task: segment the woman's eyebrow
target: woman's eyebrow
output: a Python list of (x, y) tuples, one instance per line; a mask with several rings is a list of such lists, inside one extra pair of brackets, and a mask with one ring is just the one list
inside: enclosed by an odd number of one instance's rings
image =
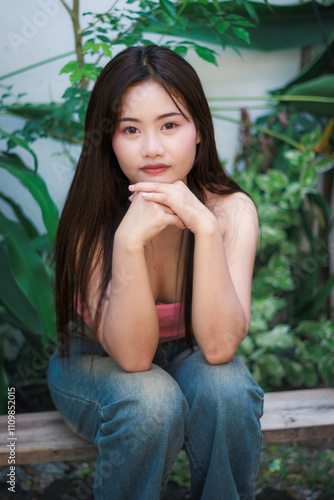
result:
[[(170, 112), (172, 113), (167, 113), (159, 116), (154, 120), (157, 121), (158, 121), (164, 118), (175, 116), (184, 116), (180, 113), (176, 112)], [(140, 123), (142, 121), (136, 118), (127, 117), (123, 117), (118, 120), (120, 122), (129, 121), (136, 122)]]

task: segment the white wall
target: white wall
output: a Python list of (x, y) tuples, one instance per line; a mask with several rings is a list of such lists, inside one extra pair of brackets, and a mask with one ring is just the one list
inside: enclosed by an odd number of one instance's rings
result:
[[(74, 50), (74, 40), (70, 18), (59, 0), (2, 0), (0, 26), (1, 39), (0, 43), (1, 65), (0, 76), (38, 62)], [(193, 52), (187, 58), (198, 72), (208, 97), (227, 96), (258, 96), (265, 95), (266, 91), (283, 85), (298, 73), (300, 61), (300, 51), (296, 49), (268, 53), (243, 49), (241, 58), (231, 49), (222, 50), (211, 46), (220, 53), (218, 68), (198, 58)], [(12, 84), (14, 93), (28, 92), (22, 101), (38, 102), (59, 101), (68, 83), (68, 75), (59, 75), (59, 71), (65, 63), (74, 58), (70, 56), (8, 78), (0, 83), (7, 85)], [(64, 156), (54, 156), (63, 151), (59, 143), (50, 139), (40, 139), (32, 145), (39, 158), (39, 171), (44, 178), (51, 194), (60, 209), (73, 174), (73, 167)], [(1, 189), (14, 198), (25, 207), (38, 226), (42, 227), (40, 211), (28, 193), (8, 174), (0, 169)], [(218, 149), (222, 158), (231, 162), (237, 150), (238, 126), (230, 123), (214, 119)], [(87, 0), (81, 0), (82, 12), (93, 10), (104, 13), (110, 6), (110, 0), (101, 0), (94, 2)], [(1, 126), (9, 131), (19, 127), (22, 121), (11, 116), (1, 119)], [(79, 151), (78, 147), (70, 147), (74, 157), (78, 157)], [(238, 119), (240, 112), (230, 112), (225, 114)], [(262, 113), (251, 111), (252, 118)], [(82, 24), (88, 21), (82, 18)], [(22, 155), (29, 161), (29, 157)]]

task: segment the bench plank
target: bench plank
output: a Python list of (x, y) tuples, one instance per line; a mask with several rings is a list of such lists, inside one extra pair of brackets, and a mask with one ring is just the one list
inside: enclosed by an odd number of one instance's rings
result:
[(264, 414), (261, 420), (261, 426), (263, 434), (263, 440), (268, 443), (279, 442), (298, 441), (334, 437), (334, 388), (327, 388), (323, 389), (317, 389), (286, 391), (269, 393), (265, 394), (264, 403)]
[[(266, 393), (264, 400), (264, 414), (261, 420), (261, 426), (263, 434), (263, 442), (267, 443), (297, 441), (334, 437), (334, 388), (328, 389), (314, 389)], [(94, 460), (97, 456), (97, 450), (95, 446), (76, 435), (65, 422), (61, 415), (56, 411), (49, 411), (45, 412), (16, 414), (16, 435), (15, 464), (80, 460)], [(1, 415), (0, 420), (0, 465), (8, 465), (9, 447), (7, 415)]]
[[(94, 445), (86, 441), (74, 433), (68, 426), (58, 411), (47, 411), (45, 412), (18, 414), (16, 416), (16, 433), (15, 460), (16, 464), (23, 464), (32, 463), (95, 459), (97, 456), (97, 450)], [(6, 445), (10, 442), (8, 434), (7, 415), (0, 416), (0, 434), (1, 438), (0, 449), (0, 465), (8, 465), (9, 448)]]

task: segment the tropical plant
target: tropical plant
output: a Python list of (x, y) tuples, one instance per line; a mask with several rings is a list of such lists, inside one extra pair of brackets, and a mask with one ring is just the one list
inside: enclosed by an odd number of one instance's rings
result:
[[(294, 149), (281, 141), (265, 139), (262, 133), (244, 138), (243, 153), (238, 159), (239, 170), (235, 170), (235, 177), (251, 194), (258, 208), (261, 233), (257, 267), (255, 271), (253, 290), (251, 333), (240, 347), (239, 352), (257, 380), (266, 388), (280, 386), (284, 380), (294, 387), (316, 385), (318, 381), (332, 386), (334, 380), (334, 342), (330, 332), (334, 330), (334, 324), (329, 306), (329, 297), (334, 287), (334, 276), (328, 276), (329, 257), (330, 253), (329, 236), (334, 222), (329, 203), (318, 187), (319, 174), (333, 173), (334, 159), (328, 155), (320, 155), (316, 151), (321, 139), (321, 129), (316, 127), (316, 119), (293, 112), (283, 120), (282, 111), (265, 118), (274, 132), (277, 126), (285, 129), (293, 123), (293, 140), (299, 135), (300, 149)], [(258, 119), (262, 126), (264, 120)]]

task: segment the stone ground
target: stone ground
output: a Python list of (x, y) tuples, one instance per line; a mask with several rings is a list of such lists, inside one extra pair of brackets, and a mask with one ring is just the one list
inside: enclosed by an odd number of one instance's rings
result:
[[(14, 496), (12, 492), (8, 491), (8, 487), (6, 475), (8, 471), (8, 467), (0, 467), (0, 500), (37, 500), (94, 500), (91, 486), (93, 479), (94, 462), (85, 463), (77, 462), (59, 462), (57, 463), (48, 463), (17, 466), (16, 471), (16, 488)], [(172, 482), (169, 482), (162, 500), (191, 500), (190, 492)], [(256, 493), (256, 500), (295, 500), (296, 496), (291, 496), (284, 491), (279, 491), (272, 488), (265, 489)], [(324, 493), (315, 500), (333, 500), (333, 498)]]

